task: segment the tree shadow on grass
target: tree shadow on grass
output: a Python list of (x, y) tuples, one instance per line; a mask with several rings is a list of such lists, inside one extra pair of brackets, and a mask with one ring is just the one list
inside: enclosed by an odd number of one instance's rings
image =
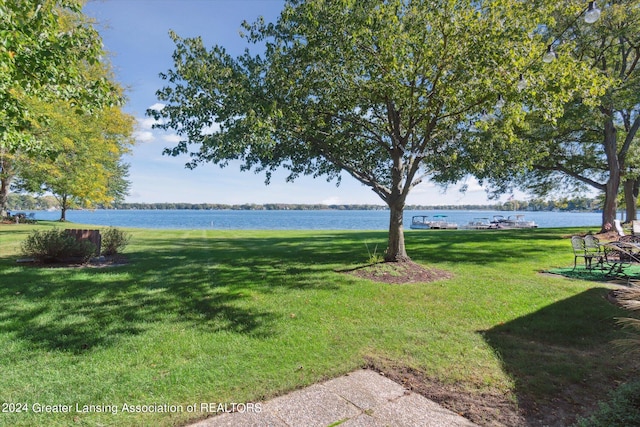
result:
[(609, 289), (593, 288), (582, 293), (543, 308), (530, 314), (481, 332), (486, 342), (492, 346), (502, 361), (504, 370), (513, 378), (518, 403), (530, 426), (564, 426), (573, 423), (577, 414), (584, 415), (594, 409), (597, 401), (605, 398), (610, 389), (639, 369), (638, 363), (629, 361), (611, 341), (620, 337), (620, 332), (615, 325), (615, 318), (629, 315), (604, 299)]
[[(101, 346), (110, 346), (123, 337), (143, 333), (150, 324), (161, 322), (185, 322), (208, 331), (226, 330), (234, 333), (261, 336), (275, 333), (271, 325), (278, 316), (277, 309), (265, 309), (252, 302), (252, 293), (268, 294), (295, 291), (334, 292), (358, 279), (334, 275), (337, 268), (367, 262), (367, 249), (364, 243), (386, 245), (387, 232), (361, 232), (284, 233), (282, 237), (235, 237), (215, 236), (215, 232), (202, 232), (199, 237), (185, 232), (184, 237), (177, 238), (175, 233), (159, 233), (142, 237), (139, 250), (134, 246), (126, 253), (130, 263), (124, 266), (104, 269), (38, 268), (15, 265), (15, 259), (0, 258), (0, 329), (43, 349), (79, 352)], [(478, 233), (439, 233), (410, 235), (407, 239), (411, 255), (434, 263), (454, 260), (469, 263), (486, 263), (502, 250), (499, 242), (522, 238), (523, 234), (503, 232), (489, 235)], [(479, 245), (491, 246), (492, 254), (474, 249)], [(531, 255), (540, 249), (532, 244)]]
[[(353, 258), (362, 251), (350, 243), (335, 243), (346, 237), (325, 233), (315, 238), (228, 238), (200, 237), (168, 238), (159, 233), (141, 243), (144, 250), (126, 250), (128, 263), (122, 266), (106, 268), (53, 268), (15, 264), (15, 258), (0, 258), (0, 330), (41, 349), (79, 353), (96, 348), (115, 345), (122, 338), (143, 333), (154, 323), (185, 323), (209, 333), (223, 331), (261, 337), (277, 333), (272, 326), (279, 313), (252, 302), (252, 294), (313, 290), (332, 292), (340, 286), (322, 276), (333, 271), (331, 265)], [(381, 233), (358, 233), (357, 239), (379, 239)]]
[[(483, 266), (500, 264), (511, 259), (520, 260), (524, 259), (533, 260), (548, 256), (550, 245), (564, 245), (563, 241), (559, 238), (557, 230), (547, 229), (524, 229), (522, 230), (437, 230), (415, 231), (409, 232), (406, 237), (409, 254), (416, 261), (423, 260), (429, 263), (449, 262)], [(567, 254), (571, 253), (570, 243), (567, 243)]]
[[(50, 269), (31, 267), (22, 268), (15, 272), (0, 272), (0, 282), (5, 283), (0, 290), (0, 331), (10, 334), (18, 340), (25, 340), (30, 346), (46, 350), (80, 353), (91, 349), (115, 345), (122, 338), (143, 333), (156, 323), (180, 323), (212, 333), (223, 331), (254, 336), (265, 336), (273, 333), (271, 326), (275, 314), (254, 304), (245, 304), (248, 295), (226, 289), (213, 281), (207, 283), (206, 276), (186, 273), (187, 267), (165, 261), (161, 274), (151, 266), (142, 265), (109, 269), (83, 269), (61, 268)], [(149, 276), (160, 279), (150, 281)]]

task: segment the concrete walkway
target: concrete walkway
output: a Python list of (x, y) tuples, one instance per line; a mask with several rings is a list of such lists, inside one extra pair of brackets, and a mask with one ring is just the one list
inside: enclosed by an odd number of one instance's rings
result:
[(463, 426), (468, 427), (477, 426), (468, 420), (446, 409), (420, 395), (407, 390), (391, 380), (371, 370), (358, 370), (347, 375), (305, 388), (260, 404), (260, 411), (224, 413), (191, 425), (191, 427), (253, 426), (258, 427), (325, 427), (329, 426), (354, 427), (382, 427), (387, 426), (426, 427)]

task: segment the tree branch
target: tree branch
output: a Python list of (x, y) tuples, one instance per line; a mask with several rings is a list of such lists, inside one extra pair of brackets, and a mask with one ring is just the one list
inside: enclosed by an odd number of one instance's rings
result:
[(606, 188), (606, 185), (593, 180), (589, 178), (583, 176), (565, 167), (560, 164), (555, 165), (550, 167), (541, 165), (534, 165), (534, 168), (543, 171), (556, 171), (561, 172), (577, 180), (593, 187), (603, 192)]

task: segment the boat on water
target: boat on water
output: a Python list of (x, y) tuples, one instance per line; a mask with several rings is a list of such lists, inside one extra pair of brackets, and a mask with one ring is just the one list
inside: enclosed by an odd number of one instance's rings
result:
[(506, 218), (501, 215), (495, 215), (491, 224), (494, 225), (494, 228), (501, 229), (520, 229), (537, 228), (537, 224), (533, 221), (529, 221), (524, 219), (524, 215), (520, 214), (516, 215), (513, 215)]
[(491, 222), (489, 218), (484, 217), (482, 218), (475, 218), (469, 222), (469, 223), (462, 227), (463, 229), (476, 230), (495, 229), (496, 225)]
[(447, 216), (445, 215), (435, 215), (434, 214), (433, 219), (430, 223), (430, 228), (433, 229), (458, 229), (458, 224), (456, 223), (450, 222), (446, 220)]
[(412, 219), (410, 226), (411, 229), (430, 229), (430, 221), (429, 216), (423, 215), (416, 215), (418, 216), (413, 216)]
[(447, 216), (445, 215), (434, 215), (431, 220), (428, 215), (417, 215), (412, 217), (412, 220), (410, 226), (411, 229), (457, 229), (459, 224), (451, 222), (446, 220)]

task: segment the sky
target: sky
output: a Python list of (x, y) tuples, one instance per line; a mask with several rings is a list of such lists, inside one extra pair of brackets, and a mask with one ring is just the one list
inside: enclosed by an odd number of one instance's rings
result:
[[(175, 47), (168, 34), (171, 29), (181, 37), (201, 37), (207, 49), (215, 45), (223, 46), (232, 56), (240, 55), (248, 45), (240, 36), (241, 23), (245, 20), (253, 23), (260, 15), (268, 22), (275, 22), (284, 4), (284, 0), (89, 0), (83, 12), (94, 19), (115, 72), (117, 81), (126, 88), (128, 101), (123, 110), (136, 118), (137, 124), (135, 135), (136, 143), (132, 151), (124, 160), (130, 164), (130, 193), (124, 201), (132, 203), (157, 203), (168, 202), (238, 204), (250, 203), (331, 204), (385, 204), (371, 189), (344, 173), (340, 186), (323, 178), (301, 177), (292, 182), (285, 182), (286, 172), (274, 174), (268, 187), (264, 183), (264, 175), (241, 171), (238, 162), (224, 168), (211, 164), (204, 164), (191, 171), (183, 166), (189, 157), (173, 157), (162, 155), (163, 148), (175, 146), (180, 139), (176, 134), (151, 128), (153, 120), (145, 115), (147, 109), (160, 105), (155, 93), (165, 85), (158, 75), (172, 68), (172, 54)], [(465, 181), (468, 188), (464, 194), (459, 191), (459, 185), (451, 185), (447, 191), (429, 182), (424, 182), (412, 190), (407, 199), (407, 204), (428, 205), (493, 204), (474, 178)], [(500, 200), (505, 201), (510, 196), (506, 195)]]

